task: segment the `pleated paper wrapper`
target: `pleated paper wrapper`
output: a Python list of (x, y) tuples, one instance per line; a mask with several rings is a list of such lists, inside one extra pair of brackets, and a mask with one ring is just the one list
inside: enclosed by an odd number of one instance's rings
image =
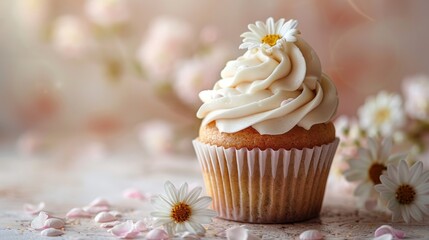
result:
[(329, 170), (339, 142), (338, 137), (331, 143), (311, 148), (285, 150), (285, 149), (276, 150), (268, 149), (264, 150), (256, 149), (249, 150), (245, 148), (239, 149), (218, 147), (202, 143), (197, 140), (192, 141), (203, 172), (204, 180), (208, 194), (213, 198), (213, 209), (218, 212), (218, 217), (241, 222), (256, 223), (287, 223), (307, 220), (318, 216), (320, 212)]

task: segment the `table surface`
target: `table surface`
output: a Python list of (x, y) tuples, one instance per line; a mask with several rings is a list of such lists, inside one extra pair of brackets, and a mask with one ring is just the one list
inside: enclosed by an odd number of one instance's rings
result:
[[(187, 182), (192, 186), (203, 185), (197, 161), (194, 156), (146, 156), (134, 151), (115, 151), (104, 153), (89, 151), (68, 152), (44, 154), (37, 156), (19, 154), (15, 151), (3, 150), (0, 154), (0, 239), (47, 239), (40, 236), (40, 232), (30, 229), (30, 222), (34, 217), (23, 211), (23, 204), (45, 202), (46, 206), (45, 210), (57, 217), (63, 217), (71, 208), (84, 206), (97, 197), (103, 197), (111, 203), (113, 209), (123, 213), (121, 220), (140, 220), (149, 216), (151, 209), (150, 201), (123, 198), (122, 192), (128, 188), (135, 188), (147, 193), (163, 193), (163, 184), (167, 179), (177, 184)], [(405, 231), (409, 239), (429, 239), (429, 222), (407, 224), (403, 223), (392, 223), (389, 214), (356, 209), (350, 187), (341, 187), (337, 178), (332, 178), (328, 183), (324, 204), (319, 218), (292, 224), (244, 224), (251, 233), (265, 239), (298, 239), (299, 234), (305, 230), (316, 229), (322, 232), (326, 239), (370, 239), (379, 226), (386, 224)], [(116, 239), (92, 219), (80, 219), (78, 220), (67, 220), (64, 235), (55, 239)], [(241, 226), (243, 223), (215, 219), (212, 224), (206, 225), (207, 233), (203, 239), (223, 239), (216, 234), (234, 226)], [(143, 235), (136, 239), (144, 239)]]

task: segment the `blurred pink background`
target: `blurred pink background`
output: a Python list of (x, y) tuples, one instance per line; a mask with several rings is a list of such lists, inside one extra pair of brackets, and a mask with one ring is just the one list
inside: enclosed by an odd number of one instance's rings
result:
[[(237, 48), (241, 42), (240, 34), (247, 31), (247, 25), (258, 20), (264, 21), (271, 16), (275, 18), (298, 19), (303, 38), (318, 52), (324, 71), (335, 81), (341, 102), (337, 114), (356, 115), (356, 110), (368, 96), (384, 90), (401, 92), (402, 79), (419, 74), (427, 74), (429, 64), (428, 51), (429, 34), (427, 30), (429, 2), (422, 0), (404, 1), (340, 0), (318, 1), (242, 1), (207, 1), (189, 0), (183, 1), (91, 0), (85, 1), (17, 0), (0, 2), (0, 144), (7, 146), (10, 141), (17, 142), (17, 150), (27, 153), (41, 152), (60, 146), (90, 146), (91, 155), (118, 145), (133, 144), (154, 153), (191, 152), (190, 142), (197, 134), (199, 123), (194, 114), (200, 103), (197, 97), (198, 92), (211, 87), (218, 77), (227, 60), (236, 58), (244, 52)], [(74, 147), (66, 147), (65, 151), (74, 151)]]

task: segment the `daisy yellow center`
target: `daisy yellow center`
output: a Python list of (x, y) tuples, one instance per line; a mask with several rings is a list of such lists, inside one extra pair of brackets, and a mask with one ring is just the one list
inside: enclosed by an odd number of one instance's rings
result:
[(375, 122), (380, 124), (385, 122), (390, 118), (390, 114), (391, 114), (389, 109), (387, 108), (384, 108), (380, 109), (380, 110), (376, 112), (375, 117)]
[(275, 45), (276, 45), (277, 41), (278, 40), (282, 38), (282, 36), (277, 34), (270, 34), (265, 36), (261, 39), (262, 43), (264, 43), (270, 45), (271, 47)]
[(176, 204), (175, 204), (172, 209), (171, 212), (171, 216), (170, 216), (175, 222), (176, 223), (182, 223), (186, 221), (191, 217), (192, 211), (191, 207), (188, 204), (180, 202)]
[(400, 204), (402, 204), (407, 205), (412, 203), (415, 199), (416, 192), (415, 191), (413, 187), (409, 185), (402, 185), (396, 190), (395, 197)]
[(369, 169), (369, 177), (373, 183), (374, 185), (379, 184), (381, 183), (380, 179), (380, 175), (381, 177), (383, 171), (387, 169), (385, 165), (378, 163), (373, 163)]

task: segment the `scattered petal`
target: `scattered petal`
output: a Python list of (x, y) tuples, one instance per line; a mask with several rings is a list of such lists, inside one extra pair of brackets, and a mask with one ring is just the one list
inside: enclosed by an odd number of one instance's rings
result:
[(95, 216), (94, 221), (98, 223), (102, 223), (109, 222), (117, 220), (117, 218), (115, 216), (108, 212), (101, 212), (99, 213)]
[(51, 228), (60, 229), (64, 227), (65, 223), (63, 220), (56, 218), (50, 218), (45, 221), (44, 226), (46, 228)]
[(106, 207), (110, 207), (110, 204), (106, 199), (98, 197), (99, 198), (94, 199), (88, 206), (93, 207), (98, 207), (96, 206), (100, 207), (102, 206)]
[(111, 228), (121, 223), (120, 221), (114, 221), (110, 222), (103, 223), (99, 226), (102, 228)]
[(116, 218), (121, 217), (122, 217), (122, 213), (118, 211), (109, 211), (109, 213), (115, 217), (118, 217)]
[(90, 218), (92, 215), (88, 212), (87, 212), (80, 208), (74, 208), (70, 210), (66, 215), (67, 218)]
[(40, 202), (37, 206), (32, 204), (24, 204), (23, 209), (24, 207), (24, 211), (30, 214), (34, 215), (38, 214), (45, 208), (45, 204), (44, 202)]
[(230, 228), (225, 231), (226, 234), (226, 238), (229, 240), (255, 240), (260, 239), (260, 238), (252, 234), (248, 231), (249, 230), (243, 227), (245, 226), (237, 226), (239, 227), (234, 227)]
[(64, 232), (60, 230), (53, 228), (46, 228), (48, 229), (44, 229), (40, 234), (43, 236), (60, 236), (64, 234)]
[(390, 240), (394, 239), (393, 236), (394, 235), (389, 234), (385, 234), (378, 237), (376, 237), (372, 240)]
[(110, 229), (109, 232), (111, 232), (111, 234), (115, 236), (123, 239), (126, 238), (133, 238), (137, 236), (140, 232), (135, 230), (134, 225), (132, 220), (128, 220), (128, 221), (117, 225)]
[(108, 211), (110, 210), (109, 206), (87, 206), (83, 208), (84, 211), (90, 214), (96, 214), (102, 212)]
[(146, 234), (145, 239), (150, 240), (164, 240), (169, 239), (169, 236), (166, 231), (165, 231), (161, 229), (153, 229)]
[(137, 189), (133, 188), (129, 188), (129, 189), (124, 190), (123, 195), (124, 198), (132, 199), (145, 200), (149, 199), (149, 197), (145, 194), (144, 194), (140, 191)]
[(321, 232), (317, 230), (307, 230), (303, 232), (302, 232), (299, 237), (300, 240), (318, 240), (323, 239), (323, 236)]
[(35, 229), (36, 230), (40, 230), (45, 228), (45, 222), (48, 218), (48, 216), (45, 211), (44, 213), (43, 211), (41, 212), (40, 212), (38, 216), (32, 220), (31, 224), (31, 228)]
[(134, 229), (137, 231), (141, 232), (148, 231), (149, 229), (149, 228), (145, 222), (146, 221), (141, 220), (137, 221), (134, 225)]
[(375, 233), (374, 231), (374, 236), (377, 237), (387, 234), (391, 234), (394, 238), (401, 239), (405, 238), (405, 232), (401, 230), (396, 229), (389, 225), (383, 225), (376, 229)]

